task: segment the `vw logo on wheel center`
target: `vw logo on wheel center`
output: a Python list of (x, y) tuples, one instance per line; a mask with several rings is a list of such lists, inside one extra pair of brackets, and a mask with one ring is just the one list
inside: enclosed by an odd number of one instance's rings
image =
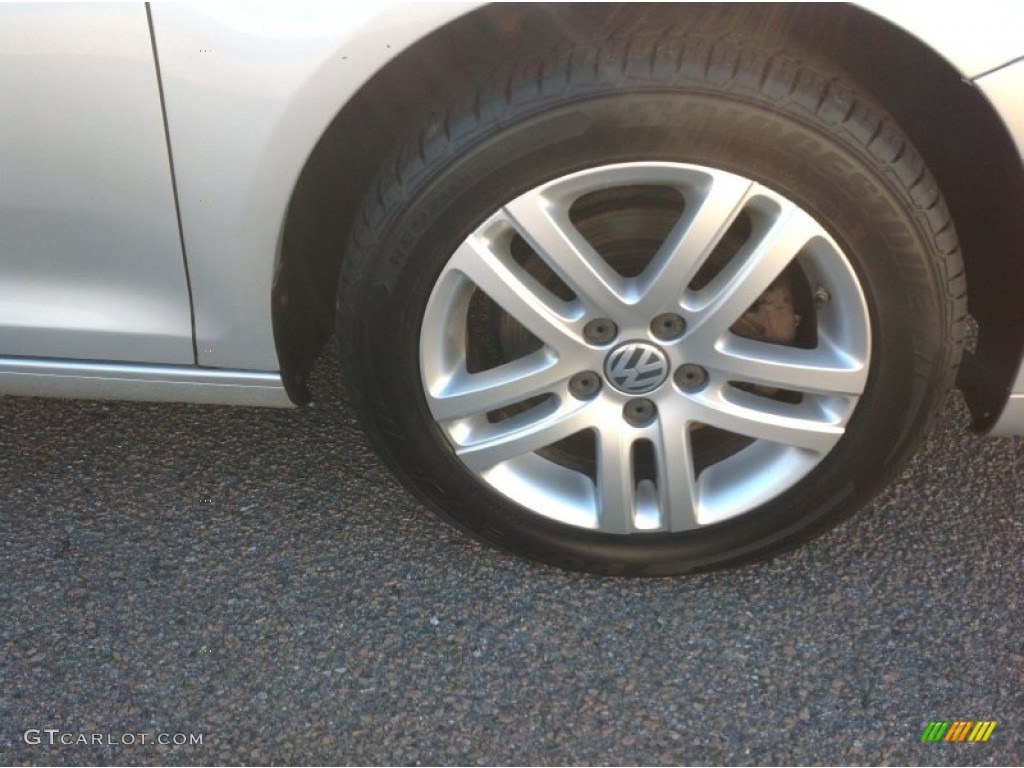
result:
[(663, 351), (654, 345), (645, 342), (635, 341), (625, 343), (610, 352), (606, 359), (604, 369), (606, 378), (619, 390), (627, 394), (643, 394), (653, 391), (665, 381), (669, 372), (669, 362)]

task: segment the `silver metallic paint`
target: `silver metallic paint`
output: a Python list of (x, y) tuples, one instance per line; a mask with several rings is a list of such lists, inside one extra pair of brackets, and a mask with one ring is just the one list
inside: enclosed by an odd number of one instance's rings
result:
[(194, 363), (189, 302), (173, 198), (164, 127), (144, 5), (51, 5), (17, 4), (0, 7), (0, 354), (184, 364)]
[(192, 284), (199, 364), (208, 366), (270, 370), (279, 368), (272, 329), (271, 286), (283, 227), (292, 190), (311, 151), (333, 117), (370, 77), (403, 49), (468, 9), (462, 4), (423, 4), (394, 9), (392, 4), (353, 5), (330, 2), (298, 5), (188, 4), (153, 4), (153, 13)]
[(1022, 361), (1018, 369), (1017, 375), (1012, 389), (1012, 393), (1008, 399), (999, 418), (987, 434), (994, 437), (1003, 437), (1024, 434), (1024, 361)]
[(1020, 33), (1024, 28), (1024, 4), (1018, 0), (977, 0), (973, 2), (937, 2), (929, 4), (890, 0), (862, 0), (856, 4), (887, 20), (926, 44), (948, 61), (967, 79), (976, 78), (1005, 64), (1020, 56), (1024, 50)]
[[(1012, 137), (1020, 155), (1024, 160), (1024, 58), (995, 71), (977, 80), (976, 84), (1000, 114)], [(1024, 21), (1019, 29), (1024, 30)]]

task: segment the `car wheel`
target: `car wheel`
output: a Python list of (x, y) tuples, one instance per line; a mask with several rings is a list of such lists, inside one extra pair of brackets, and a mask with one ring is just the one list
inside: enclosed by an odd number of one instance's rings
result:
[(828, 529), (864, 504), (911, 454), (952, 381), (964, 330), (964, 284), (956, 238), (943, 201), (919, 156), (887, 115), (827, 63), (725, 38), (678, 33), (603, 40), (516, 64), (427, 119), (381, 173), (351, 240), (338, 292), (341, 357), (356, 409), (373, 441), (412, 489), (458, 525), (498, 547), (560, 566), (602, 573), (676, 574), (764, 558)]

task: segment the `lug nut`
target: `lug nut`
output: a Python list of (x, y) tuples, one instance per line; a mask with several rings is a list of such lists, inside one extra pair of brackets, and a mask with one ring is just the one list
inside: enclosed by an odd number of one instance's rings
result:
[(684, 318), (677, 314), (673, 313), (666, 313), (656, 316), (651, 323), (651, 331), (654, 336), (661, 340), (671, 340), (679, 337), (685, 332), (686, 326)]
[(588, 342), (596, 344), (606, 344), (614, 340), (618, 332), (618, 328), (612, 320), (604, 318), (589, 321), (583, 329), (584, 337)]
[(675, 372), (674, 379), (677, 386), (684, 391), (696, 391), (702, 389), (706, 384), (708, 379), (708, 375), (705, 369), (698, 365), (690, 363), (682, 364)]
[(656, 413), (656, 406), (651, 400), (644, 398), (635, 398), (626, 403), (623, 410), (623, 418), (631, 425), (637, 427), (646, 426), (652, 422)]
[(596, 373), (592, 371), (584, 371), (574, 375), (569, 382), (569, 389), (572, 395), (579, 399), (588, 399), (594, 397), (599, 391), (601, 387), (601, 377)]

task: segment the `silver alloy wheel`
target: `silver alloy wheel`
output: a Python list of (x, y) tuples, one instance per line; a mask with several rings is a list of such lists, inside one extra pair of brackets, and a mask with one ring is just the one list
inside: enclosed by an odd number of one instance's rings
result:
[[(419, 346), (422, 382), (429, 409), (463, 466), (495, 490), (538, 515), (575, 526), (613, 534), (688, 530), (720, 522), (752, 510), (798, 484), (837, 445), (866, 385), (871, 343), (867, 304), (853, 268), (831, 236), (804, 210), (766, 186), (721, 170), (685, 164), (650, 162), (602, 166), (561, 177), (519, 196), (488, 217), (455, 251), (435, 283), (422, 322)], [(674, 190), (684, 203), (672, 230), (638, 273), (617, 269), (582, 235), (572, 219), (573, 204), (592, 192), (642, 187)], [(790, 265), (796, 265), (813, 306), (814, 344), (798, 346), (743, 337), (734, 328)], [(480, 292), (537, 342), (532, 348), (504, 352), (486, 368), (468, 363), (474, 335), (482, 332), (470, 309)], [(658, 376), (658, 385), (641, 396), (654, 417), (641, 421), (628, 416), (639, 399), (607, 378), (609, 369), (630, 364), (616, 356), (626, 343), (637, 346), (637, 364), (653, 366), (663, 356), (674, 375)], [(696, 461), (695, 434), (708, 428), (743, 439), (736, 450), (713, 461)], [(742, 244), (703, 282), (694, 280), (741, 217), (747, 222)], [(556, 448), (587, 433), (594, 453), (590, 464), (564, 460)], [(526, 267), (511, 246), (520, 237), (559, 284)], [(583, 372), (598, 372), (601, 386), (584, 398), (569, 384)], [(682, 318), (677, 338), (656, 336), (651, 321), (662, 316)], [(613, 340), (599, 343), (585, 327), (597, 320), (614, 322)]]

